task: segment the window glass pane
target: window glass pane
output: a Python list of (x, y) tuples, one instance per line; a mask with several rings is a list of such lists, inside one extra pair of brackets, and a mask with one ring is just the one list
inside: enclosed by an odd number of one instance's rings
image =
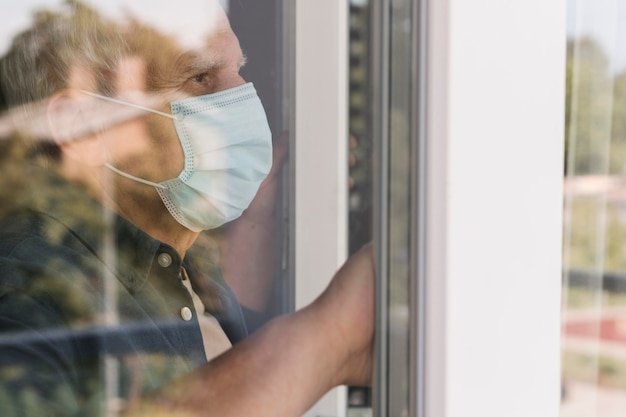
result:
[(624, 178), (626, 163), (626, 33), (625, 28), (626, 8), (620, 1), (568, 1), (566, 152), (563, 261), (564, 267), (562, 348), (562, 416), (600, 416), (621, 415), (626, 407), (626, 272), (625, 208)]
[(292, 71), (281, 0), (267, 2), (214, 0), (161, 1), (90, 0), (79, 1), (35, 0), (3, 3), (0, 11), (0, 415), (115, 415), (130, 411), (148, 395), (197, 369), (255, 331), (269, 319), (292, 309), (289, 239), (288, 137), (286, 130), (293, 117), (283, 75)]

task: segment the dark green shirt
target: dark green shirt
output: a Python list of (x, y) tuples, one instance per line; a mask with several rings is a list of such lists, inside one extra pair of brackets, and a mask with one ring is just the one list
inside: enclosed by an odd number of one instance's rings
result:
[[(49, 177), (46, 190), (39, 198), (26, 198), (30, 203), (4, 214), (0, 222), (0, 416), (91, 416), (104, 415), (106, 407), (118, 408), (206, 362), (201, 334), (191, 297), (180, 278), (181, 267), (185, 267), (194, 290), (200, 297), (210, 313), (216, 317), (233, 344), (247, 335), (240, 306), (224, 281), (219, 268), (199, 246), (192, 248), (183, 261), (173, 248), (152, 238), (127, 221), (103, 209), (100, 205), (57, 177)], [(19, 190), (31, 194), (34, 190)]]

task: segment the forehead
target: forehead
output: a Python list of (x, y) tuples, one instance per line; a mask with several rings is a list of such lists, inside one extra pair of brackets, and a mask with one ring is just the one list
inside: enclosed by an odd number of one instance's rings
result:
[[(131, 22), (136, 21), (159, 32), (173, 41), (182, 50), (199, 50), (206, 47), (207, 39), (213, 38), (215, 34), (225, 30), (230, 29), (227, 16), (228, 0), (85, 0), (81, 2), (95, 10), (98, 14), (123, 26)], [(21, 0), (17, 2), (6, 2), (0, 6), (2, 11), (0, 15), (0, 55), (6, 52), (12, 39), (19, 33), (32, 25), (35, 13), (40, 10), (62, 11), (66, 0)]]

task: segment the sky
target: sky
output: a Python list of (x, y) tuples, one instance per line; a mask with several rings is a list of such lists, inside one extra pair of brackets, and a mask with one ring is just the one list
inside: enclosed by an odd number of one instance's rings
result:
[(567, 0), (568, 14), (568, 20), (567, 25), (568, 37), (576, 37), (589, 36), (597, 40), (609, 57), (613, 71), (618, 72), (626, 70), (626, 2), (619, 0)]

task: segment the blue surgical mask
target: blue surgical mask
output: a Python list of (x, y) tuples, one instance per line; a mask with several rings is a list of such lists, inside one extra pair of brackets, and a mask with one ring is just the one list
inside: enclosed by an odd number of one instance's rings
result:
[(252, 83), (248, 83), (231, 89), (208, 95), (188, 98), (172, 102), (170, 114), (92, 93), (85, 92), (98, 98), (141, 109), (173, 119), (182, 147), (185, 159), (184, 168), (177, 178), (157, 183), (133, 176), (106, 163), (108, 168), (129, 179), (155, 187), (167, 209), (178, 222), (189, 229), (197, 232), (218, 227), (239, 217), (251, 202), (272, 166), (272, 146), (271, 133), (263, 107)]

